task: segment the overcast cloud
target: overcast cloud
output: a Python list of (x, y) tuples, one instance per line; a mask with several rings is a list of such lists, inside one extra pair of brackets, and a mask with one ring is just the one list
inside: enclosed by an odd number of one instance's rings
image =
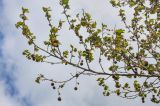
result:
[[(29, 8), (30, 12), (28, 16), (30, 20), (28, 23), (31, 29), (37, 36), (38, 40), (42, 41), (47, 38), (48, 32), (48, 25), (46, 20), (42, 11), (42, 6), (50, 6), (53, 10), (53, 15), (55, 23), (61, 18), (65, 16), (61, 15), (62, 9), (59, 5), (58, 0), (0, 0), (0, 18), (1, 16), (0, 25), (0, 106), (119, 106), (117, 105), (124, 106), (159, 106), (148, 101), (144, 104), (141, 103), (141, 100), (137, 99), (133, 100), (128, 100), (120, 98), (115, 96), (105, 97), (102, 95), (103, 89), (97, 85), (95, 78), (91, 78), (86, 76), (79, 79), (80, 85), (78, 92), (75, 92), (73, 89), (76, 81), (72, 81), (62, 90), (62, 101), (60, 102), (57, 101), (57, 92), (53, 91), (49, 83), (43, 83), (39, 85), (34, 82), (35, 79), (39, 73), (45, 74), (47, 77), (61, 79), (67, 78), (68, 76), (64, 70), (74, 71), (75, 69), (71, 67), (54, 66), (46, 64), (32, 62), (27, 60), (23, 55), (22, 57), (22, 51), (27, 48), (32, 49), (28, 45), (25, 39), (21, 35), (20, 31), (15, 28), (15, 24), (19, 19), (19, 15), (21, 11), (22, 6)], [(93, 15), (93, 19), (99, 22), (103, 22), (113, 27), (116, 25), (119, 27), (121, 26), (120, 19), (117, 15), (117, 10), (111, 6), (107, 0), (70, 0), (71, 8), (71, 14), (76, 14), (77, 12), (81, 12), (82, 8)], [(74, 40), (67, 36), (63, 36), (65, 37), (64, 43), (75, 42)], [(65, 30), (60, 34), (65, 35), (69, 35), (74, 33)], [(38, 44), (42, 45), (41, 43)]]

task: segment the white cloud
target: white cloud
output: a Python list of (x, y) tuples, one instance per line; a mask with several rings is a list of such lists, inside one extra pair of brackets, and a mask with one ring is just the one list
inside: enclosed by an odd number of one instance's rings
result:
[(20, 106), (20, 104), (13, 98), (8, 95), (7, 96), (7, 92), (5, 91), (6, 87), (5, 89), (5, 83), (2, 81), (0, 81), (0, 106)]

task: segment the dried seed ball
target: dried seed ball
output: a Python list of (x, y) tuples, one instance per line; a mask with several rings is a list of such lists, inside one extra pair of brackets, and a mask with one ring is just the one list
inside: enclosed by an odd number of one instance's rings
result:
[(54, 87), (53, 85), (53, 89), (56, 89), (55, 85)]
[(145, 103), (144, 97), (142, 97), (142, 103)]
[(54, 83), (52, 81), (51, 86), (54, 86)]
[(59, 98), (56, 100), (61, 101), (62, 100), (61, 97), (57, 97)]
[(82, 67), (83, 63), (83, 62), (81, 62), (80, 64)]
[(74, 75), (76, 76), (76, 78), (80, 76), (78, 74)]
[(117, 61), (114, 61), (115, 64), (117, 64)]
[(76, 87), (74, 87), (74, 90), (78, 90), (78, 88)]
[(33, 53), (31, 56), (34, 61), (35, 59), (35, 55)]
[(148, 66), (148, 62), (146, 60), (144, 64), (146, 66)]
[(82, 40), (84, 39), (80, 38), (80, 42), (84, 41)]

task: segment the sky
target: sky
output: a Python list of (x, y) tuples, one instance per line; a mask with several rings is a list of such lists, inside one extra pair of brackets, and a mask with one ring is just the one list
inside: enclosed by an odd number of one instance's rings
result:
[[(42, 6), (50, 6), (53, 10), (52, 14), (55, 24), (61, 18), (63, 19), (64, 17), (61, 13), (62, 9), (59, 5), (58, 0), (0, 0), (0, 18), (1, 16), (0, 25), (0, 106), (116, 106), (120, 105), (127, 106), (159, 106), (148, 101), (144, 104), (142, 104), (140, 99), (130, 100), (123, 99), (115, 96), (105, 97), (102, 94), (103, 90), (98, 85), (95, 78), (85, 76), (79, 79), (80, 85), (78, 91), (76, 92), (73, 90), (75, 81), (71, 81), (62, 91), (62, 101), (60, 102), (57, 101), (57, 93), (50, 87), (50, 83), (45, 82), (41, 84), (36, 84), (34, 80), (40, 72), (50, 78), (61, 79), (67, 78), (69, 76), (64, 70), (74, 71), (75, 69), (72, 67), (63, 67), (60, 65), (53, 66), (48, 64), (41, 63), (37, 63), (27, 60), (22, 54), (23, 50), (28, 48), (31, 49), (28, 45), (25, 39), (21, 34), (20, 31), (15, 28), (15, 24), (19, 19), (19, 15), (21, 11), (21, 6), (29, 8), (31, 14), (28, 14), (29, 20), (28, 24), (35, 35), (37, 35), (38, 43), (42, 46), (40, 42), (47, 38), (48, 30), (48, 25), (46, 20), (42, 11)], [(103, 22), (113, 27), (115, 26), (119, 27), (121, 26), (120, 19), (117, 15), (117, 10), (111, 6), (107, 0), (70, 0), (71, 10), (71, 14), (75, 14), (83, 9), (91, 14), (92, 14), (94, 20), (100, 23)], [(74, 39), (63, 35), (70, 35), (74, 33), (65, 30), (61, 33), (64, 37), (64, 43), (75, 42)]]

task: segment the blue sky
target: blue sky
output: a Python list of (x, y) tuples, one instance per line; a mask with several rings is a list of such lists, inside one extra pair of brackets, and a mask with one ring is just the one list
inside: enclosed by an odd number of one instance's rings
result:
[[(3, 1), (0, 1), (0, 13), (1, 13), (0, 15), (2, 19), (0, 23), (0, 29), (1, 27), (0, 34), (0, 80), (1, 90), (3, 89), (2, 93), (1, 94), (0, 99), (1, 103), (0, 104), (4, 106), (32, 106), (31, 102), (28, 101), (30, 100), (26, 98), (28, 97), (19, 97), (19, 92), (15, 84), (16, 79), (15, 75), (17, 72), (17, 70), (16, 63), (11, 63), (7, 56), (5, 55), (5, 51), (3, 51), (5, 40), (6, 39), (5, 36), (5, 32), (3, 32), (3, 29), (5, 29), (5, 26), (2, 26), (5, 24), (6, 20), (4, 20), (5, 16), (3, 16), (3, 10), (5, 5), (3, 5)], [(14, 101), (15, 103), (11, 102)]]
[[(34, 82), (35, 78), (36, 78), (37, 74), (41, 73), (47, 75), (48, 77), (61, 78), (67, 77), (63, 71), (64, 70), (75, 70), (70, 67), (65, 68), (60, 66), (53, 66), (45, 64), (39, 64), (29, 61), (22, 56), (22, 51), (26, 48), (32, 49), (27, 45), (25, 38), (21, 36), (20, 31), (15, 28), (15, 24), (19, 19), (18, 17), (22, 6), (29, 8), (31, 12), (29, 15), (30, 19), (30, 23), (28, 23), (32, 30), (38, 36), (39, 42), (47, 38), (48, 30), (48, 27), (41, 9), (44, 6), (52, 6), (53, 10), (54, 17), (56, 21), (60, 18), (65, 18), (59, 14), (63, 11), (58, 4), (58, 0), (0, 0), (0, 18), (1, 16), (0, 25), (0, 106), (116, 106), (120, 105), (127, 106), (136, 106), (134, 105), (143, 106), (157, 106), (149, 102), (149, 101), (144, 104), (138, 99), (130, 101), (131, 100), (125, 100), (121, 98), (114, 96), (108, 97), (104, 97), (102, 94), (103, 90), (97, 84), (94, 78), (84, 77), (79, 79), (81, 84), (79, 92), (74, 92), (73, 87), (74, 89), (74, 82), (71, 82), (63, 91), (63, 101), (58, 103), (57, 98), (57, 94), (50, 88), (49, 83), (43, 83), (39, 85)], [(99, 22), (103, 22), (112, 25), (110, 26), (115, 26), (116, 23), (117, 27), (121, 26), (120, 20), (117, 16), (117, 10), (111, 7), (109, 3), (104, 0), (70, 0), (71, 2), (72, 14), (80, 12), (82, 8), (89, 12), (93, 15), (93, 18)], [(65, 31), (61, 34), (72, 34), (72, 33)], [(66, 38), (67, 42), (73, 39)], [(63, 74), (65, 76), (59, 76)]]

